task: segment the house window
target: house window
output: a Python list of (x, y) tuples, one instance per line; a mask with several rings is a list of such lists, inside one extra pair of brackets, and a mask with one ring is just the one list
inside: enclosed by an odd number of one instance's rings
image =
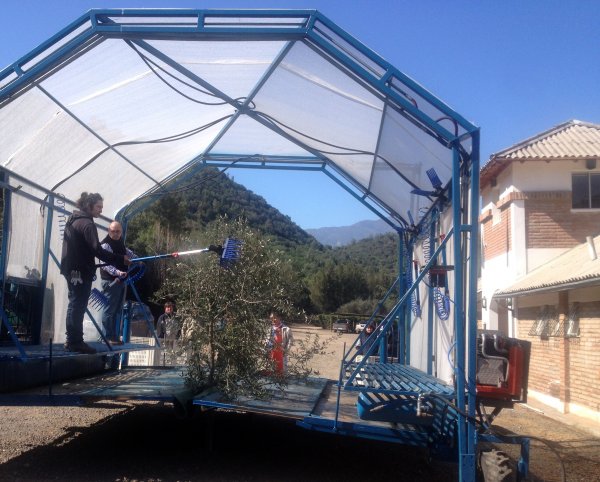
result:
[(528, 333), (531, 336), (539, 336), (543, 339), (546, 339), (551, 336), (560, 336), (562, 331), (560, 325), (556, 309), (556, 307), (549, 305), (545, 305), (540, 308), (537, 320), (534, 321)]
[(572, 209), (600, 209), (600, 173), (596, 172), (591, 173), (572, 173)]
[(579, 303), (575, 302), (570, 305), (567, 319), (565, 321), (565, 337), (571, 338), (580, 336), (579, 322), (579, 316), (578, 311), (579, 307)]

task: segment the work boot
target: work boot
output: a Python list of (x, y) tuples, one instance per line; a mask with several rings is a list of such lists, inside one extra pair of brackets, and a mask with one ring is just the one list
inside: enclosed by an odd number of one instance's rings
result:
[(98, 351), (92, 347), (85, 343), (86, 342), (80, 341), (82, 342), (71, 343), (67, 342), (64, 346), (66, 351), (78, 353), (89, 354), (94, 354)]

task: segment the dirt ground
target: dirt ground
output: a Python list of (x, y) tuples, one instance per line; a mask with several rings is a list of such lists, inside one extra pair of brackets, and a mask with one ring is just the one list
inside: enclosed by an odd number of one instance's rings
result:
[[(133, 402), (99, 402), (87, 407), (0, 407), (0, 481), (146, 481), (387, 481), (395, 480), (439, 482), (457, 480), (456, 465), (429, 462), (426, 453), (412, 448), (363, 439), (358, 439), (308, 431), (297, 427), (293, 421), (260, 415), (208, 412), (186, 420), (178, 419), (169, 404)], [(600, 437), (593, 435), (591, 426), (586, 430), (573, 426), (573, 419), (557, 420), (561, 415), (551, 414), (553, 418), (525, 406), (503, 411), (494, 424), (497, 430), (541, 438), (559, 455), (566, 471), (566, 481), (600, 481)], [(560, 481), (560, 465), (555, 454), (540, 442), (532, 440), (529, 481)], [(313, 364), (322, 376), (337, 379), (344, 341), (349, 345), (355, 339), (352, 334), (334, 338), (329, 348), (330, 354), (316, 358)], [(519, 450), (512, 446), (501, 446), (515, 458)], [(313, 328), (295, 327), (297, 337)], [(330, 333), (320, 331), (321, 336), (329, 337)]]

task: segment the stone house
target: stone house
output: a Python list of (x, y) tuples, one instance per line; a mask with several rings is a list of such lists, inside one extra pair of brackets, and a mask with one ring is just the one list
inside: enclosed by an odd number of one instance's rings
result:
[(564, 412), (574, 412), (600, 421), (599, 391), (600, 381), (600, 261), (595, 254), (600, 251), (600, 126), (574, 120), (562, 124), (493, 155), (481, 171), (481, 288), (482, 326), (488, 329), (499, 329), (508, 335), (532, 341), (532, 351), (528, 394)]

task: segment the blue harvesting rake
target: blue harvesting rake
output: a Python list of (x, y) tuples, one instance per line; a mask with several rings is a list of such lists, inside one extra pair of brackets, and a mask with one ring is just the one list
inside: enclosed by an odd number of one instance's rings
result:
[[(127, 277), (121, 280), (130, 284), (135, 282), (143, 276), (145, 268), (142, 262), (159, 259), (170, 258), (177, 258), (181, 256), (189, 255), (207, 252), (213, 252), (219, 255), (219, 263), (222, 268), (230, 268), (239, 259), (242, 241), (232, 238), (227, 238), (222, 246), (216, 245), (211, 245), (207, 248), (194, 250), (156, 255), (132, 259), (132, 265), (128, 272)], [(108, 306), (109, 301), (105, 293), (95, 288), (90, 292), (89, 305), (97, 309)], [(115, 279), (110, 286), (117, 282)]]
[(144, 274), (146, 268), (143, 263), (139, 263), (135, 264), (132, 264), (129, 269), (126, 277), (113, 280), (108, 287), (101, 291), (96, 288), (92, 288), (88, 303), (93, 309), (99, 309), (108, 306), (109, 302), (108, 298), (106, 295), (106, 291), (116, 283), (120, 281), (131, 285), (141, 278)]
[(205, 248), (194, 250), (156, 255), (139, 258), (135, 258), (130, 261), (137, 262), (167, 258), (177, 258), (182, 256), (207, 252), (214, 252), (220, 256), (219, 262), (222, 267), (226, 268), (230, 267), (239, 259), (242, 242), (239, 240), (232, 238), (227, 238), (222, 246), (215, 245), (211, 245), (207, 248)]
[(440, 197), (443, 192), (443, 187), (442, 182), (438, 176), (434, 168), (432, 168), (428, 170), (427, 169), (426, 173), (432, 186), (434, 190), (432, 191), (425, 190), (418, 188), (413, 189), (410, 193), (428, 197)]

